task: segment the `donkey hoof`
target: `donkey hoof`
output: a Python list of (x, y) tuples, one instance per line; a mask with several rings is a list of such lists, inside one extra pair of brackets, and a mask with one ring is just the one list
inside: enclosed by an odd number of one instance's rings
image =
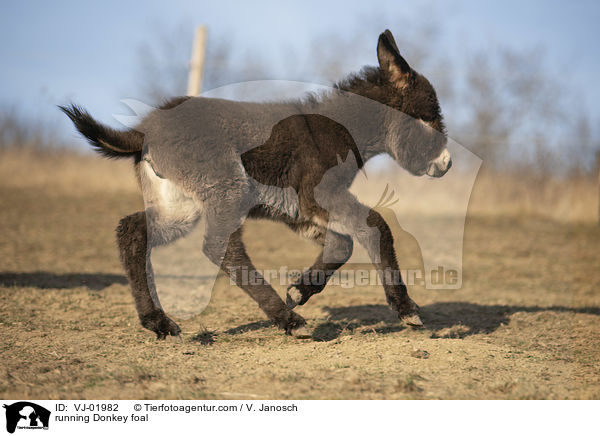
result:
[(289, 285), (286, 296), (286, 305), (291, 309), (295, 308), (302, 300), (303, 296), (299, 289), (293, 285)]
[(161, 340), (166, 339), (167, 336), (177, 337), (180, 335), (181, 331), (180, 327), (168, 317), (167, 317), (163, 311), (158, 310), (140, 317), (141, 323), (143, 327), (156, 333), (157, 339)]
[(170, 331), (157, 331), (156, 333), (158, 341), (159, 340), (169, 340), (169, 342), (181, 342), (183, 341), (179, 332), (174, 331), (168, 332)]
[(302, 326), (298, 328), (291, 331), (291, 335), (297, 339), (310, 339), (312, 338), (312, 334), (310, 330), (305, 326)]
[(418, 315), (419, 314), (407, 314), (409, 315), (401, 316), (401, 318), (402, 322), (409, 326), (414, 327), (423, 327), (423, 323)]
[(166, 339), (167, 337), (181, 340), (180, 334), (181, 330), (177, 324), (167, 318), (165, 321), (160, 323), (154, 330), (157, 336), (157, 339), (162, 340)]
[(183, 340), (180, 334), (176, 335), (169, 335), (165, 338), (168, 342), (177, 343), (182, 343), (183, 341)]

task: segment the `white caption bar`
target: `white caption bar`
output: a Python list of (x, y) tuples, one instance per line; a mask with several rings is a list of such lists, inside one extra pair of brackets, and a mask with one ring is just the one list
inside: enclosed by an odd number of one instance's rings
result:
[(35, 435), (74, 435), (143, 434), (148, 436), (170, 434), (228, 434), (261, 435), (278, 433), (287, 435), (327, 434), (372, 434), (382, 431), (392, 431), (396, 434), (459, 434), (463, 435), (550, 434), (583, 434), (592, 429), (599, 403), (592, 401), (327, 401), (277, 401), (243, 400), (224, 401), (201, 400), (197, 401), (155, 400), (102, 401), (76, 400), (53, 401), (43, 400), (3, 400), (4, 410), (2, 421), (3, 431), (20, 436)]

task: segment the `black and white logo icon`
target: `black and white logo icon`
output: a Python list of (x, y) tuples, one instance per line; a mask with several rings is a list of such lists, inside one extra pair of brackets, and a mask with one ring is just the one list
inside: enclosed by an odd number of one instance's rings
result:
[(2, 405), (6, 410), (6, 430), (10, 433), (14, 433), (16, 429), (48, 429), (50, 416), (51, 412), (43, 407), (31, 402), (21, 401), (23, 402), (17, 402), (10, 405)]

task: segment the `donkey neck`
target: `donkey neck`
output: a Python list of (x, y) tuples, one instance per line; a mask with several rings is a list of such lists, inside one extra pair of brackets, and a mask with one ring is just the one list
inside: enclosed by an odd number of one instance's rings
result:
[(386, 152), (385, 144), (387, 133), (387, 127), (386, 116), (389, 109), (384, 105), (365, 96), (345, 91), (335, 90), (321, 95), (318, 99), (303, 103), (302, 112), (307, 113), (317, 113), (328, 117), (344, 126), (349, 132), (355, 141), (364, 162), (375, 156)]

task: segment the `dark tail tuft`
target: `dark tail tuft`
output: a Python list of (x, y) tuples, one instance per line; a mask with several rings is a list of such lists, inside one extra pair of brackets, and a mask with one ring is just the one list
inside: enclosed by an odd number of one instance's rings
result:
[(94, 120), (86, 110), (76, 105), (71, 105), (70, 107), (62, 106), (58, 106), (71, 120), (77, 129), (101, 155), (111, 158), (117, 158), (139, 156), (143, 147), (144, 134), (134, 130), (119, 131), (103, 125)]

